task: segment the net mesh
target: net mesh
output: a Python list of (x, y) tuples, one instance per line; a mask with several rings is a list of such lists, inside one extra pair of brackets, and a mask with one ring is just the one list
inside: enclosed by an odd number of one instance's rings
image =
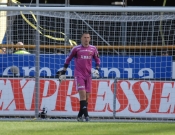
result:
[[(126, 46), (138, 46), (145, 45), (149, 46), (154, 45), (158, 46), (163, 45), (174, 45), (174, 28), (175, 30), (174, 21), (174, 13), (138, 13), (93, 13), (71, 12), (67, 13), (61, 12), (46, 12), (42, 11), (44, 12), (39, 12), (40, 18), (40, 33), (41, 44), (52, 45), (57, 45), (72, 44), (70, 45), (80, 44), (79, 39), (81, 35), (85, 31), (90, 31), (92, 40), (91, 43), (98, 46), (102, 45), (107, 46), (125, 45)], [(36, 12), (28, 12), (12, 12), (8, 13), (9, 18), (11, 18), (9, 21), (10, 28), (9, 33), (7, 32), (8, 43), (12, 42), (16, 42), (21, 40), (27, 44), (35, 44), (36, 22)], [(69, 39), (72, 39), (76, 42), (68, 42)], [(64, 40), (66, 33), (67, 42)], [(19, 28), (19, 23), (21, 25), (19, 30), (18, 26)], [(14, 41), (9, 41), (12, 40), (12, 36)], [(11, 19), (15, 17), (15, 20)], [(145, 53), (144, 51), (140, 53)], [(68, 24), (65, 22), (68, 21)], [(127, 53), (130, 54), (130, 52)]]
[[(57, 71), (62, 68), (66, 57), (69, 53), (71, 48), (81, 43), (80, 38), (83, 32), (88, 31), (91, 36), (91, 44), (95, 45), (99, 50), (101, 61), (100, 79), (93, 79), (92, 84), (92, 93), (89, 101), (88, 108), (90, 116), (97, 120), (106, 119), (134, 120), (138, 119), (145, 120), (174, 120), (174, 85), (174, 81), (172, 79), (174, 75), (173, 66), (174, 64), (171, 56), (161, 56), (164, 51), (169, 51), (168, 53), (173, 56), (174, 51), (173, 47), (175, 40), (175, 17), (174, 12), (167, 13), (157, 12), (144, 13), (132, 12), (122, 13), (112, 12), (108, 13), (90, 12), (56, 12), (44, 11), (40, 12), (30, 11), (8, 11), (7, 14), (1, 14), (0, 18), (7, 17), (6, 30), (6, 41), (7, 55), (0, 55), (1, 65), (1, 80), (2, 94), (1, 103), (2, 103), (0, 115), (3, 117), (35, 117), (35, 96), (34, 92), (35, 86), (35, 55), (36, 51), (33, 45), (36, 45), (36, 30), (40, 33), (40, 80), (40, 94), (39, 106), (40, 112), (47, 113), (48, 118), (69, 118), (76, 117), (79, 109), (79, 97), (77, 93), (73, 79), (74, 75), (74, 62), (70, 63), (67, 74), (68, 79), (60, 84), (55, 76)], [(27, 55), (14, 55), (15, 49), (20, 47), (15, 47), (16, 42), (23, 42), (26, 50), (32, 54)], [(39, 23), (39, 30), (37, 30), (37, 20)], [(59, 50), (61, 50), (61, 54), (57, 55)], [(39, 20), (35, 19), (38, 14)]]

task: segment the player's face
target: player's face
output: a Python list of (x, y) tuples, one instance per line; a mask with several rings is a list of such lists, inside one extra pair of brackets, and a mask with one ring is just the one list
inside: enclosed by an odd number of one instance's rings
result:
[(81, 42), (83, 46), (88, 46), (90, 41), (90, 35), (88, 34), (83, 34), (81, 38)]

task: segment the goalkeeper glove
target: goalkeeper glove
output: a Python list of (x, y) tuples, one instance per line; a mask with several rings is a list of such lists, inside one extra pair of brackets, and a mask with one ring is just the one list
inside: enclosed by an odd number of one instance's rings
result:
[(93, 77), (97, 78), (101, 77), (99, 75), (99, 69), (97, 68), (92, 72), (93, 76)]
[(66, 80), (66, 74), (65, 76), (66, 72), (65, 70), (62, 70), (57, 72), (58, 79), (61, 83), (63, 80)]

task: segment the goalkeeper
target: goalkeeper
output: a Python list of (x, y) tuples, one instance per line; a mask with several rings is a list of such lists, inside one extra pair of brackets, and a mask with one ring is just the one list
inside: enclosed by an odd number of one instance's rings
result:
[(81, 35), (81, 44), (77, 46), (74, 47), (71, 51), (69, 55), (66, 59), (65, 61), (63, 70), (57, 72), (59, 79), (60, 82), (65, 79), (65, 76), (66, 70), (71, 60), (74, 58), (75, 65), (74, 74), (75, 82), (76, 86), (76, 90), (78, 91), (80, 99), (80, 109), (77, 117), (77, 121), (83, 121), (83, 120), (82, 116), (84, 115), (86, 121), (89, 121), (88, 108), (87, 110), (88, 105), (88, 101), (91, 90), (91, 83), (92, 79), (91, 77), (92, 59), (94, 59), (96, 63), (96, 65), (95, 69), (92, 73), (94, 77), (99, 78), (99, 70), (100, 60), (98, 52), (95, 46), (89, 44), (91, 37), (90, 39), (90, 34), (87, 32), (86, 32)]

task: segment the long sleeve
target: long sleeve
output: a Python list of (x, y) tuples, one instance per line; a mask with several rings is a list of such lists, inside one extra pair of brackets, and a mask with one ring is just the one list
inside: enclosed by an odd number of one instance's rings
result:
[(72, 57), (76, 57), (76, 47), (74, 47), (71, 51), (69, 55), (67, 57), (65, 61), (65, 64), (69, 65), (70, 61), (74, 58)]
[(96, 63), (96, 66), (100, 66), (100, 61), (99, 54), (97, 49), (95, 49), (94, 57), (93, 57)]

